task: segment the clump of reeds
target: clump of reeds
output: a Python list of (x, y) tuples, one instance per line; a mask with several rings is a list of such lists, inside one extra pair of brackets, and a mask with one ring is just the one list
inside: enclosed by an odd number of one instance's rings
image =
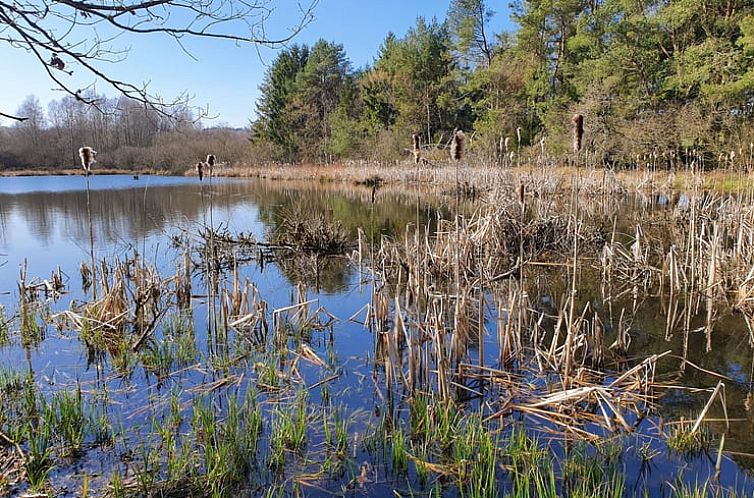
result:
[(572, 117), (573, 131), (573, 150), (576, 154), (581, 151), (584, 132), (584, 115), (577, 113)]
[(282, 219), (272, 236), (272, 242), (275, 244), (319, 254), (343, 254), (349, 246), (349, 241), (345, 230), (339, 221), (322, 213), (310, 214), (306, 213), (300, 208), (296, 208)]
[(668, 448), (674, 452), (686, 455), (692, 455), (701, 453), (709, 450), (713, 439), (712, 435), (706, 426), (701, 426), (695, 429), (693, 420), (686, 420), (682, 418), (680, 421), (669, 425), (666, 434), (666, 440)]
[(93, 148), (87, 146), (79, 148), (79, 155), (83, 169), (87, 175), (90, 171), (91, 165), (96, 162), (95, 158), (97, 153)]
[[(582, 252), (598, 251), (606, 241), (601, 227), (565, 216), (549, 215), (526, 219), (515, 213), (514, 207), (496, 206), (458, 223), (448, 220), (440, 220), (435, 237), (420, 237), (394, 248), (384, 248), (380, 251), (388, 255), (405, 257), (413, 261), (392, 261), (389, 267), (399, 267), (404, 264), (421, 264), (421, 273), (437, 279), (437, 284), (449, 280), (454, 273), (456, 256), (465, 262), (460, 275), (472, 278), (494, 279), (510, 272), (520, 257), (530, 261), (540, 258), (563, 259), (572, 251), (574, 237), (578, 238), (578, 244)], [(525, 194), (525, 190), (519, 189), (517, 203), (521, 209), (521, 194)]]

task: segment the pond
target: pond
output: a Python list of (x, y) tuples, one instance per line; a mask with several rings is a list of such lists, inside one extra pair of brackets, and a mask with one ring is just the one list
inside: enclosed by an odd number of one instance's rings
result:
[[(542, 496), (552, 474), (552, 496), (683, 496), (683, 489), (705, 486), (753, 493), (752, 335), (743, 314), (702, 292), (675, 293), (656, 287), (654, 269), (637, 270), (628, 278), (605, 279), (604, 245), (616, 250), (643, 239), (646, 252), (672, 245), (680, 209), (663, 196), (592, 199), (579, 207), (584, 229), (577, 260), (553, 258), (559, 238), (546, 248), (518, 239), (527, 264), (522, 277), (516, 245), (505, 258), (501, 249), (481, 258), (482, 245), (472, 249), (453, 228), (454, 213), (499, 223), (474, 233), (501, 240), (504, 217), (482, 218), (497, 202), (466, 199), (413, 189), (279, 181), (115, 175), (0, 178), (0, 393), (3, 411), (0, 417), (0, 492), (16, 496), (31, 491), (57, 496), (114, 496), (346, 495), (361, 496)], [(521, 217), (542, 218), (536, 237), (572, 229), (566, 218), (568, 199), (538, 200)], [(722, 382), (699, 430), (688, 431)], [(579, 359), (563, 373), (560, 366), (570, 344)], [(486, 278), (494, 263), (513, 269), (502, 277)], [(441, 275), (434, 264), (446, 257), (457, 266)], [(588, 332), (557, 336), (564, 322)], [(632, 385), (621, 374), (643, 364)], [(432, 244), (448, 236), (447, 256)], [(479, 278), (466, 289), (460, 271)], [(568, 396), (554, 402), (555, 384)], [(473, 258), (481, 268), (459, 269)], [(587, 391), (597, 397), (573, 402)], [(570, 306), (572, 284), (578, 291)], [(451, 330), (443, 340), (437, 330)]]

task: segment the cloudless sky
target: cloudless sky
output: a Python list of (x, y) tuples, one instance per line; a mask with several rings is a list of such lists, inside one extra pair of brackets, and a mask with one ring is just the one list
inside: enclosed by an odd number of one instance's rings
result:
[[(247, 126), (254, 115), (255, 104), (265, 71), (276, 55), (274, 50), (205, 39), (194, 39), (186, 42), (186, 47), (197, 60), (192, 60), (169, 36), (122, 36), (113, 43), (115, 48), (130, 48), (129, 58), (116, 64), (102, 66), (112, 76), (138, 84), (149, 82), (150, 91), (170, 100), (185, 90), (193, 96), (192, 105), (208, 107), (211, 114), (218, 115), (217, 119), (204, 123), (208, 126), (225, 124), (236, 127)], [(419, 16), (444, 20), (450, 0), (321, 0), (314, 13), (315, 18), (293, 42), (311, 44), (322, 38), (342, 44), (354, 68), (359, 68), (372, 63), (386, 34), (391, 31), (402, 37)], [(0, 67), (4, 75), (0, 80), (0, 111), (14, 113), (26, 96), (32, 94), (38, 96), (45, 110), (49, 100), (61, 98), (64, 94), (54, 90), (55, 85), (36, 60), (24, 51), (0, 42)], [(296, 0), (274, 0), (276, 9), (265, 27), (270, 36), (285, 35), (297, 19)], [(507, 1), (489, 1), (490, 6), (496, 13), (491, 25), (494, 32), (512, 29)], [(74, 67), (68, 67), (74, 70), (74, 77), (60, 76), (71, 80), (75, 89), (90, 84), (95, 80)], [(103, 83), (96, 83), (96, 90), (109, 96), (116, 95), (115, 91)], [(12, 123), (0, 118), (0, 126)]]

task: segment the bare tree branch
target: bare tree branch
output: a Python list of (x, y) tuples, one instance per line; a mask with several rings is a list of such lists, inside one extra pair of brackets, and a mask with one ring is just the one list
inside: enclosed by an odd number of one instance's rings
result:
[(7, 114), (0, 112), (0, 117), (2, 117), (21, 122), (25, 121), (29, 119), (26, 117), (20, 117)]
[(183, 52), (194, 58), (184, 44), (185, 39), (211, 39), (276, 48), (283, 46), (299, 33), (313, 18), (313, 11), (320, 0), (306, 0), (306, 5), (299, 5), (298, 15), (284, 36), (268, 37), (264, 26), (273, 13), (275, 0), (102, 0), (92, 2), (79, 0), (0, 0), (0, 41), (26, 51), (42, 65), (49, 78), (64, 92), (87, 104), (97, 106), (96, 100), (87, 96), (92, 94), (72, 84), (73, 68), (81, 69), (96, 81), (103, 81), (119, 93), (167, 117), (173, 116), (176, 110), (185, 110), (188, 98), (185, 93), (172, 100), (167, 101), (149, 90), (147, 85), (139, 85), (110, 76), (104, 65), (123, 61), (128, 56), (128, 50), (114, 47), (115, 41), (124, 34), (161, 34), (172, 38)]

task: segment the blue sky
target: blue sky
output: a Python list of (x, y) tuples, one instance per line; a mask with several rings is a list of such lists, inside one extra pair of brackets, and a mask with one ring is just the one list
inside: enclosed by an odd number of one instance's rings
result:
[[(277, 52), (266, 49), (258, 50), (251, 45), (237, 46), (233, 43), (203, 40), (190, 40), (186, 45), (196, 61), (186, 55), (173, 40), (160, 36), (122, 36), (113, 43), (119, 48), (131, 48), (126, 61), (104, 67), (111, 74), (138, 84), (149, 82), (151, 91), (169, 99), (186, 90), (193, 97), (192, 104), (209, 108), (218, 118), (206, 125), (227, 124), (233, 126), (246, 126), (253, 116), (254, 106), (265, 71)], [(321, 38), (343, 44), (354, 68), (359, 68), (372, 62), (386, 34), (390, 31), (402, 36), (418, 17), (444, 19), (450, 0), (321, 0), (315, 11), (315, 18), (294, 41), (300, 43), (312, 43)], [(7, 76), (11, 68), (15, 76), (0, 78), (0, 110), (13, 113), (28, 94), (36, 94), (45, 108), (50, 100), (60, 98), (63, 94), (56, 90), (38, 63), (25, 52), (0, 42), (0, 67)], [(295, 18), (296, 0), (275, 0), (276, 10), (265, 27), (270, 35), (284, 35)], [(496, 13), (492, 26), (495, 32), (511, 28), (507, 3), (491, 1), (490, 6)], [(73, 83), (76, 88), (92, 83), (94, 79), (73, 68), (74, 72)], [(96, 84), (97, 92), (115, 95), (114, 91), (103, 84)], [(9, 121), (0, 119), (0, 124), (9, 125)]]

